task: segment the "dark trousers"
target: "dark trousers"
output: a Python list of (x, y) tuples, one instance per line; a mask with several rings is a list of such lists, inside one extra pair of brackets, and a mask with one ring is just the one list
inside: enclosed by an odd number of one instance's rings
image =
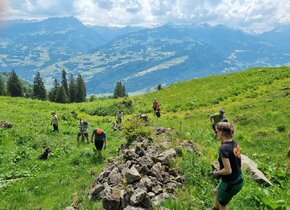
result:
[(53, 124), (54, 131), (55, 131), (59, 132), (58, 128), (58, 124)]

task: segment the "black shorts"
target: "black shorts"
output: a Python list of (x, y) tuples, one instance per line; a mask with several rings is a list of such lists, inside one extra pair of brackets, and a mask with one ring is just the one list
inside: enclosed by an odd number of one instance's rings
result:
[(88, 137), (88, 133), (85, 133), (81, 134), (83, 133), (78, 133), (78, 137), (84, 135), (86, 137)]
[(95, 146), (97, 150), (102, 150), (104, 142), (102, 141), (95, 141)]

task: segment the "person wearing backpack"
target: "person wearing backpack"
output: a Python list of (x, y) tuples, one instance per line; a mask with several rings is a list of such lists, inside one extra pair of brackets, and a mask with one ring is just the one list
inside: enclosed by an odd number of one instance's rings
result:
[(93, 143), (93, 139), (94, 137), (94, 142), (97, 152), (98, 155), (101, 156), (102, 156), (102, 149), (106, 149), (107, 138), (106, 135), (105, 131), (99, 128), (95, 128), (93, 131), (91, 138), (91, 143)]
[(89, 143), (88, 135), (88, 131), (89, 125), (87, 121), (81, 120), (80, 119), (79, 127), (79, 131), (77, 136), (77, 140), (79, 143), (79, 139), (81, 135), (82, 137), (82, 141), (84, 141), (84, 136), (86, 139), (87, 143)]
[(240, 148), (238, 144), (232, 139), (234, 131), (233, 127), (230, 123), (226, 122), (221, 122), (216, 125), (217, 135), (220, 140), (221, 144), (219, 148), (219, 157), (218, 159), (219, 163), (219, 167), (213, 171), (213, 176), (216, 178), (221, 178), (222, 181), (219, 184), (216, 189), (215, 201), (213, 210), (227, 210), (227, 205), (236, 194), (242, 189), (243, 185), (243, 177), (241, 169), (241, 157)]
[(152, 104), (152, 107), (154, 111), (155, 114), (156, 112), (156, 111), (159, 105), (157, 100), (155, 97)]

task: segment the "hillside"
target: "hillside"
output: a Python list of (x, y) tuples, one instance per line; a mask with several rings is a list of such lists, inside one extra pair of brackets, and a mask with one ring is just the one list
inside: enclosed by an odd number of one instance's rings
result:
[[(106, 159), (117, 156), (117, 151), (121, 144), (126, 141), (122, 132), (112, 132), (111, 123), (117, 110), (121, 109), (125, 111), (125, 120), (138, 113), (148, 113), (150, 120), (150, 126), (173, 127), (174, 131), (171, 137), (173, 147), (178, 139), (191, 140), (202, 153), (202, 158), (192, 153), (186, 153), (176, 161), (176, 165), (186, 176), (185, 184), (178, 192), (176, 199), (170, 199), (161, 205), (171, 209), (205, 209), (212, 205), (212, 191), (216, 183), (210, 175), (210, 163), (217, 158), (217, 150), (219, 143), (213, 136), (209, 121), (209, 114), (216, 112), (222, 108), (226, 111), (226, 116), (236, 127), (235, 138), (241, 146), (242, 152), (250, 157), (258, 163), (259, 167), (274, 184), (270, 187), (263, 187), (255, 182), (245, 173), (246, 184), (244, 188), (229, 205), (229, 209), (286, 209), (290, 206), (289, 199), (290, 194), (289, 173), (289, 160), (286, 155), (289, 144), (287, 133), (290, 128), (289, 104), (290, 86), (290, 67), (279, 68), (257, 68), (237, 73), (216, 76), (184, 82), (177, 83), (160, 91), (125, 99), (112, 100), (102, 99), (87, 103), (63, 105), (20, 98), (1, 97), (0, 120), (6, 120), (14, 123), (13, 129), (0, 129), (0, 189), (0, 206), (4, 209), (61, 209), (70, 205), (73, 201), (78, 200), (80, 209), (102, 209), (100, 201), (90, 202), (87, 198), (87, 193), (94, 179), (105, 166), (105, 162), (96, 159), (92, 145), (81, 144), (77, 146), (76, 137), (78, 120), (74, 119), (72, 112), (77, 112), (78, 116), (90, 122), (90, 133), (93, 127), (101, 127), (106, 130), (109, 138), (108, 147), (104, 154)], [(51, 133), (50, 114), (54, 109), (58, 112), (60, 119), (60, 134)], [(152, 100), (156, 97), (161, 105), (161, 117), (158, 121), (151, 113)], [(37, 156), (48, 146), (54, 151), (47, 161), (36, 160)]]

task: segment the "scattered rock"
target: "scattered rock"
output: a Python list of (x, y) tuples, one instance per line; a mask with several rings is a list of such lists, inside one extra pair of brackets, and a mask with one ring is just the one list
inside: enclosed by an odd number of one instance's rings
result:
[(6, 121), (0, 121), (0, 127), (3, 128), (12, 128), (13, 127), (13, 123)]

